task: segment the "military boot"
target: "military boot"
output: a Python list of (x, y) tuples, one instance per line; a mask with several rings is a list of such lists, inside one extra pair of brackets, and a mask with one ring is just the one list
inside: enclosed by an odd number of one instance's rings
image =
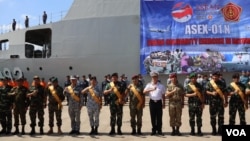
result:
[(94, 129), (94, 125), (93, 127), (92, 125), (90, 133), (89, 134), (89, 135), (93, 135), (95, 133)]
[(30, 135), (34, 135), (35, 133), (35, 127), (32, 127), (30, 134)]
[(195, 135), (195, 128), (193, 127), (191, 127), (191, 130), (190, 135)]
[(11, 134), (11, 129), (7, 129), (6, 133), (4, 134), (8, 135)]
[(98, 126), (96, 126), (94, 130), (94, 134), (97, 135), (98, 135)]
[(53, 128), (51, 126), (49, 130), (47, 133), (48, 134), (53, 134)]
[(112, 125), (111, 130), (109, 134), (110, 135), (114, 135), (115, 133), (115, 127), (113, 126)]
[[(60, 134), (62, 134), (61, 128), (62, 127), (58, 126), (58, 134), (62, 135)], [(53, 134), (53, 129), (52, 132)]]
[(44, 133), (43, 127), (40, 127), (40, 135), (43, 135)]
[(118, 126), (117, 131), (118, 135), (122, 135), (121, 126)]
[(136, 133), (136, 128), (132, 128), (132, 130), (131, 135), (135, 135)]
[(199, 136), (203, 136), (203, 134), (201, 130), (201, 127), (198, 127), (198, 130), (197, 135)]
[(217, 134), (216, 129), (216, 127), (214, 126), (212, 126), (212, 135), (216, 136), (215, 135)]
[(25, 125), (23, 125), (22, 128), (22, 133), (20, 134), (25, 135)]
[(15, 126), (16, 128), (15, 132), (12, 134), (16, 135), (19, 134), (19, 130), (18, 126)]
[(171, 135), (174, 136), (175, 136), (176, 133), (175, 128), (176, 127), (172, 127), (172, 131)]
[(137, 129), (137, 133), (138, 135), (142, 135), (141, 130), (141, 128), (139, 126)]
[(182, 135), (179, 130), (179, 127), (176, 127), (176, 129), (175, 133), (177, 136), (181, 136)]
[(3, 128), (0, 133), (1, 134), (6, 134), (6, 127), (3, 127)]
[(218, 134), (221, 135), (222, 133), (222, 127), (220, 125), (218, 128)]

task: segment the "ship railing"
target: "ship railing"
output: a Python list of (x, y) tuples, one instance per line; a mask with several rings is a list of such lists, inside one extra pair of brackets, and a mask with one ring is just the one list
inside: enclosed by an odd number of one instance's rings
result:
[[(47, 15), (47, 20), (46, 24), (48, 24), (60, 21), (66, 16), (67, 12), (67, 10), (64, 10), (62, 11), (50, 13), (46, 11)], [(43, 11), (41, 11), (42, 14), (37, 16), (31, 16), (27, 15), (29, 18), (29, 27), (40, 26), (38, 25), (43, 25), (43, 15)], [(9, 21), (11, 22), (6, 24), (0, 25), (0, 33), (2, 34), (10, 32), (13, 32), (12, 27), (12, 21)], [(16, 31), (19, 30), (24, 29), (25, 27), (24, 20), (25, 22), (25, 16), (24, 16), (20, 19), (15, 19), (16, 21)]]

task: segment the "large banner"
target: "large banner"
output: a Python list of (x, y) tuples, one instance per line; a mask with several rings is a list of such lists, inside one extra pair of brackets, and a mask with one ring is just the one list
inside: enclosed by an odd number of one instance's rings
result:
[(141, 28), (140, 69), (142, 74), (150, 73), (152, 71), (157, 71), (163, 74), (168, 74), (172, 72), (180, 73), (201, 72), (224, 71), (224, 72), (235, 71), (250, 70), (250, 42), (250, 0), (141, 0)]

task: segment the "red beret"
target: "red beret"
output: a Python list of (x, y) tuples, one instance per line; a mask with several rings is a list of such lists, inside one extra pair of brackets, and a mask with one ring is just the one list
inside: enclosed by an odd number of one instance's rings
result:
[(174, 78), (175, 77), (176, 79), (177, 75), (176, 73), (173, 73), (169, 75), (170, 78)]
[(132, 78), (132, 80), (140, 77), (137, 75), (133, 75), (135, 76), (132, 76), (131, 80)]

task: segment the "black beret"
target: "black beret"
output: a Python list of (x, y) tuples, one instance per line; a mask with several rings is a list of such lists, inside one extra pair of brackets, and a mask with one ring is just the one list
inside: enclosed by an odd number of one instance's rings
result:
[(214, 75), (220, 76), (220, 72), (218, 71), (216, 71), (211, 74)]
[(111, 76), (113, 77), (114, 76), (118, 77), (118, 73), (113, 73)]

